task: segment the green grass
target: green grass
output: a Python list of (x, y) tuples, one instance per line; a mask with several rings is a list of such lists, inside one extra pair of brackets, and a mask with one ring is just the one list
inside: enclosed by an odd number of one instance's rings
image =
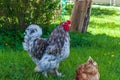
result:
[[(28, 52), (22, 51), (15, 51), (11, 49), (8, 49), (0, 50), (0, 80), (74, 80), (76, 67), (83, 63), (87, 61), (88, 57), (91, 56), (98, 64), (100, 75), (100, 80), (120, 80), (120, 38), (120, 15), (118, 15), (119, 10), (118, 9), (117, 13), (107, 15), (107, 13), (106, 12), (101, 15), (92, 14), (90, 22), (88, 29), (88, 33), (84, 34), (76, 33), (70, 33), (71, 38), (72, 38), (71, 42), (75, 44), (76, 45), (78, 44), (78, 46), (71, 47), (70, 54), (70, 55), (65, 61), (61, 62), (59, 69), (59, 71), (63, 73), (66, 76), (62, 78), (59, 78), (53, 75), (49, 75), (49, 78), (47, 78), (43, 77), (40, 73), (35, 73), (34, 71), (35, 65), (27, 53)], [(72, 42), (74, 38), (75, 39), (77, 39), (75, 42)], [(79, 40), (82, 36), (83, 41)], [(78, 41), (82, 41), (80, 43), (82, 43), (84, 44), (79, 44), (79, 43)], [(111, 9), (107, 8), (110, 9), (107, 11), (111, 11)], [(105, 9), (100, 9), (103, 10)], [(100, 12), (95, 12), (98, 13)]]

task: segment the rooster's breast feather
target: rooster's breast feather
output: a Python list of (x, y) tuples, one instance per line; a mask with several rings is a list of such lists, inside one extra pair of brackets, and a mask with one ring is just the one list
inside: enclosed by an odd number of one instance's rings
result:
[(51, 34), (47, 41), (48, 44), (49, 42), (49, 45), (46, 50), (47, 53), (50, 54), (56, 55), (57, 54), (61, 54), (62, 49), (64, 45), (66, 38), (66, 37), (70, 37), (68, 36), (67, 35), (67, 31), (66, 33), (64, 29), (60, 24)]

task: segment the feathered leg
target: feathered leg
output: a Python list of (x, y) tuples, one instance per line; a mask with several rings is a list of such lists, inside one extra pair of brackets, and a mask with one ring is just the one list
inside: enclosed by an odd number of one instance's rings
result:
[(57, 75), (58, 77), (62, 77), (62, 74), (59, 72), (58, 71), (59, 64), (56, 64), (58, 65), (54, 68), (48, 71), (50, 73)]
[(46, 77), (48, 77), (47, 72), (45, 71), (41, 73)]
[(57, 64), (56, 68), (52, 69), (52, 73), (53, 73), (59, 77), (62, 77), (62, 73), (58, 72), (58, 70), (59, 64)]
[[(37, 65), (34, 70), (36, 72), (41, 72), (41, 71)], [(43, 76), (48, 77), (47, 72), (45, 71), (41, 73), (43, 74), (41, 75), (45, 75)]]
[(55, 73), (58, 77), (62, 77), (62, 73), (58, 72), (57, 68), (55, 68)]
[(58, 76), (58, 77), (62, 77), (62, 73), (58, 72), (57, 68), (55, 68), (51, 70), (50, 69), (50, 73), (52, 73)]
[(36, 66), (34, 70), (36, 72), (40, 72), (40, 70), (38, 66)]

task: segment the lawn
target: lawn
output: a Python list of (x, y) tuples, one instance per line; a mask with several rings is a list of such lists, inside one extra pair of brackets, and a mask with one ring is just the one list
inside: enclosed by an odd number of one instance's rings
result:
[[(91, 56), (98, 64), (98, 66), (100, 74), (100, 80), (120, 80), (120, 37), (120, 13), (119, 15), (120, 10), (118, 10), (118, 8), (116, 12), (113, 11), (117, 8), (113, 9), (109, 8), (99, 8), (99, 7), (94, 9), (91, 16), (90, 23), (88, 28), (88, 32), (85, 34), (75, 33), (71, 32), (70, 34), (71, 38), (71, 43), (70, 55), (65, 61), (61, 62), (60, 66), (59, 67), (59, 71), (63, 73), (65, 76), (61, 78), (57, 77), (54, 75), (49, 75), (49, 77), (47, 78), (43, 77), (40, 73), (35, 73), (34, 70), (35, 65), (29, 56), (26, 51), (22, 50), (23, 51), (20, 51), (9, 49), (0, 50), (0, 80), (75, 80), (75, 71), (78, 65), (79, 65), (87, 61), (88, 57)], [(73, 46), (74, 44), (79, 45), (77, 46)], [(81, 41), (80, 44), (78, 44), (79, 42), (77, 41)], [(112, 13), (110, 15), (110, 11), (114, 13)], [(77, 39), (76, 41), (74, 40), (73, 42), (73, 39)], [(95, 9), (99, 9), (97, 10), (95, 12)], [(104, 12), (107, 11), (108, 9), (108, 12)], [(101, 12), (98, 11), (101, 10)]]

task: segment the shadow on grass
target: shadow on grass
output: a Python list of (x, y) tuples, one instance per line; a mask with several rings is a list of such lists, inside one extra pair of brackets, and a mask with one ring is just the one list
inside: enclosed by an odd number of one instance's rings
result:
[(94, 35), (90, 33), (81, 34), (79, 33), (72, 32), (70, 33), (71, 41), (71, 47), (96, 47), (101, 48), (112, 49), (113, 50), (120, 49), (120, 38), (118, 37), (112, 37), (105, 34), (100, 34)]

